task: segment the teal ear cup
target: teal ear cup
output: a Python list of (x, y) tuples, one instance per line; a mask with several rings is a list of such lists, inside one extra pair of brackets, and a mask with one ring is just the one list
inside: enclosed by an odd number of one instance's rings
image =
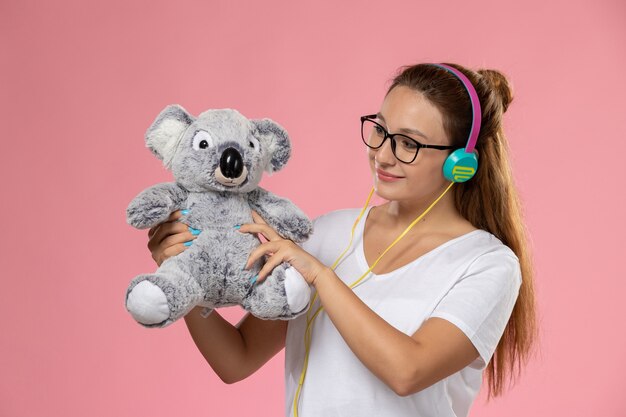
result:
[(473, 177), (478, 167), (478, 158), (475, 152), (467, 153), (464, 148), (460, 148), (450, 154), (444, 163), (443, 170), (444, 177), (452, 182), (459, 183), (467, 181)]

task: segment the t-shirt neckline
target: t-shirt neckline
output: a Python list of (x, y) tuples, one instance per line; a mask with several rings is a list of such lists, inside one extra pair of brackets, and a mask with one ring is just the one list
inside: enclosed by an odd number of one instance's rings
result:
[[(425, 258), (429, 257), (439, 252), (449, 246), (462, 241), (476, 234), (483, 233), (488, 233), (481, 229), (477, 229), (452, 239), (434, 248), (415, 259), (396, 269), (382, 274), (377, 274), (372, 271), (370, 271), (371, 276), (377, 278), (385, 278), (394, 275), (419, 263)], [(367, 262), (364, 252), (364, 241), (363, 237), (365, 224), (370, 211), (375, 206), (369, 206), (359, 222), (357, 229), (358, 234), (357, 255), (357, 259), (364, 272), (368, 270), (370, 266)]]

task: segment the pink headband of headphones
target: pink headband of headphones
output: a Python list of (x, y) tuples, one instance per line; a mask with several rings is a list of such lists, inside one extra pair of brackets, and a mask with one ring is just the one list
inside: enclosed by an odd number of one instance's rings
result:
[(465, 152), (472, 153), (475, 147), (480, 130), (481, 124), (481, 106), (475, 89), (469, 79), (462, 73), (458, 70), (450, 66), (443, 64), (432, 64), (447, 70), (457, 77), (462, 82), (470, 97), (472, 108), (472, 124), (468, 141), (465, 148)]

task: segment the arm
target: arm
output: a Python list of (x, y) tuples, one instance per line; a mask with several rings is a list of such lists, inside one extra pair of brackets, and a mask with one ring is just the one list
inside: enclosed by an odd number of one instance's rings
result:
[(430, 318), (410, 337), (387, 323), (356, 296), (352, 290), (335, 275), (333, 271), (327, 268), (314, 282), (323, 307), (335, 326), (351, 349), (364, 365), (401, 397), (417, 392), (462, 369), (478, 357), (478, 352), (472, 343), (462, 331), (452, 324), (442, 318)]
[(287, 199), (279, 197), (268, 191), (259, 187), (248, 194), (248, 200), (251, 207), (255, 211), (274, 229), (282, 236), (295, 242), (302, 242), (306, 240), (312, 231), (312, 223), (304, 213), (295, 205)]
[(282, 239), (267, 225), (257, 224), (241, 225), (240, 232), (262, 233), (270, 240), (255, 249), (251, 254), (247, 265), (252, 265), (260, 256), (272, 254), (259, 273), (257, 282), (261, 282), (276, 265), (282, 262), (288, 262), (299, 271), (308, 283), (316, 288), (322, 304), (329, 317), (352, 351), (367, 368), (399, 395), (405, 396), (419, 391), (460, 370), (471, 363), (479, 356), (479, 352), (463, 331), (445, 319), (439, 318), (430, 318), (411, 336), (405, 334), (388, 323), (367, 306), (333, 271), (307, 252), (292, 242)]
[(150, 228), (166, 220), (173, 211), (178, 210), (187, 198), (188, 192), (174, 182), (157, 184), (146, 189), (137, 195), (129, 204), (126, 211), (127, 217), (127, 223), (138, 229), (143, 229)]
[(419, 391), (460, 370), (479, 358), (484, 367), (488, 363), (500, 340), (515, 304), (521, 283), (521, 272), (518, 259), (507, 247), (503, 246), (477, 257), (469, 266), (465, 273), (448, 292), (421, 327), (410, 337), (392, 327), (373, 312), (329, 269), (318, 274), (320, 281), (315, 284), (327, 313), (350, 347), (364, 364), (400, 395), (409, 395)]
[(195, 307), (184, 318), (188, 329), (197, 347), (205, 359), (222, 381), (229, 384), (237, 382), (246, 378), (255, 372), (284, 347), (287, 327), (287, 322), (283, 320), (262, 320), (253, 316), (248, 313), (235, 327), (214, 311), (206, 319), (200, 315), (201, 307)]

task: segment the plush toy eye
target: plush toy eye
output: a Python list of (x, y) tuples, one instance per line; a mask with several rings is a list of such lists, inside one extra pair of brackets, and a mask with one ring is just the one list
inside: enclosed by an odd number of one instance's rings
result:
[(213, 139), (208, 132), (201, 130), (194, 135), (193, 142), (193, 149), (197, 150), (206, 149), (214, 145)]
[(250, 137), (249, 140), (249, 147), (256, 150), (259, 149), (259, 143), (257, 139), (253, 137)]

